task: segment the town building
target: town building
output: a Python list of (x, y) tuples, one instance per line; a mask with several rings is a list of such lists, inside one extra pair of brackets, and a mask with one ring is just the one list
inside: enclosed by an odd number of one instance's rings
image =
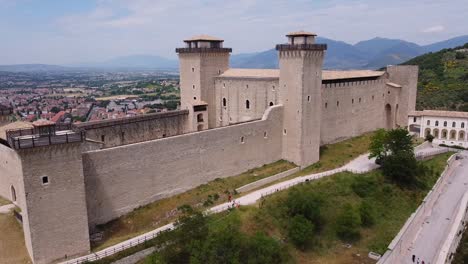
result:
[(468, 147), (468, 140), (467, 136), (468, 128), (468, 113), (466, 112), (445, 111), (429, 110), (425, 110), (423, 111), (410, 111), (408, 118), (408, 128), (411, 133), (421, 138), (425, 138), (429, 135), (434, 136), (433, 143), (436, 144), (442, 144), (450, 146), (458, 146), (466, 148)]

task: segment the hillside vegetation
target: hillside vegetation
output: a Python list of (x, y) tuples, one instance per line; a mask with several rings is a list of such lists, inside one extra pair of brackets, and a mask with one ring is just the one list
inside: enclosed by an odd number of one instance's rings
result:
[(445, 49), (438, 52), (426, 54), (407, 61), (404, 65), (417, 65), (420, 67), (418, 88), (417, 107), (418, 110), (429, 109), (451, 110), (462, 111), (468, 111), (468, 43), (463, 46), (452, 49)]
[(140, 264), (165, 263), (328, 263), (334, 264), (375, 263), (366, 256), (370, 250), (383, 254), (391, 241), (440, 175), (451, 153), (445, 153), (423, 163), (428, 169), (424, 175), (420, 175), (425, 184), (423, 188), (402, 188), (384, 177), (380, 170), (359, 175), (346, 172), (297, 186), (285, 191), (279, 192), (265, 199), (254, 206), (244, 206), (230, 212), (208, 216), (204, 219), (197, 215), (187, 218), (182, 218), (179, 223), (183, 229), (168, 233), (166, 238), (174, 244), (142, 260)]

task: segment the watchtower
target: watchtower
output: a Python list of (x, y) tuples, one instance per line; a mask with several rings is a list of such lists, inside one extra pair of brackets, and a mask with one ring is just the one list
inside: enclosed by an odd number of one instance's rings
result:
[(300, 166), (307, 166), (319, 160), (320, 135), (321, 115), (321, 95), (322, 69), (324, 53), (327, 47), (325, 44), (315, 44), (315, 40), (316, 34), (303, 31), (293, 32), (287, 35), (288, 40), (288, 44), (280, 44), (275, 47), (279, 52), (279, 61), (280, 75), (279, 82), (280, 88), (279, 100), (284, 107), (283, 136), (283, 157), (288, 160), (293, 162)]
[(188, 127), (188, 131), (197, 131), (216, 127), (215, 86), (214, 78), (221, 74), (229, 68), (229, 59), (232, 49), (223, 47), (224, 40), (205, 35), (201, 35), (184, 40), (185, 47), (176, 49), (180, 62), (181, 109), (185, 109), (189, 110)]
[(21, 160), (22, 180), (24, 192), (16, 193), (24, 203), (22, 215), (26, 246), (33, 262), (37, 264), (54, 262), (60, 259), (88, 253), (90, 250), (86, 199), (82, 161), (82, 144), (85, 138), (84, 132), (73, 131), (66, 127), (57, 126), (52, 122), (45, 120), (41, 120), (33, 123), (34, 128), (7, 131), (7, 139), (10, 147), (16, 151)]

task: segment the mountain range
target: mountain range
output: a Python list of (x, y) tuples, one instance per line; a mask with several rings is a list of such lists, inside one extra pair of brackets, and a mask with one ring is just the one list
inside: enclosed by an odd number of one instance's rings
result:
[[(318, 37), (316, 43), (324, 43), (328, 45), (324, 63), (324, 68), (329, 69), (378, 69), (390, 65), (400, 64), (422, 54), (438, 51), (447, 48), (451, 48), (468, 43), (468, 35), (464, 35), (428, 45), (420, 45), (400, 39), (376, 38), (359, 42), (353, 45), (342, 41), (338, 41), (326, 38)], [(143, 54), (118, 57), (106, 61), (77, 64), (64, 66), (41, 64), (0, 65), (0, 71), (26, 72), (41, 71), (67, 71), (79, 69), (110, 70), (115, 69), (120, 70), (124, 69), (128, 70), (137, 69), (177, 69), (178, 65), (178, 61), (173, 59), (168, 59), (160, 56), (148, 55)], [(233, 68), (278, 68), (278, 57), (276, 49), (270, 49), (265, 51), (252, 53), (236, 54), (232, 55), (230, 63)]]
[[(353, 45), (340, 41), (318, 37), (316, 43), (323, 43), (327, 44), (328, 48), (326, 52), (324, 63), (324, 68), (329, 69), (376, 69), (391, 65), (399, 64), (420, 55), (431, 52), (435, 52), (447, 48), (451, 48), (468, 43), (468, 35), (466, 35), (423, 46), (407, 41), (396, 39), (381, 38), (379, 37), (364, 41), (359, 42)], [(278, 68), (278, 63), (277, 52), (274, 48), (266, 51), (256, 53), (233, 55), (231, 58), (231, 66), (239, 68)]]

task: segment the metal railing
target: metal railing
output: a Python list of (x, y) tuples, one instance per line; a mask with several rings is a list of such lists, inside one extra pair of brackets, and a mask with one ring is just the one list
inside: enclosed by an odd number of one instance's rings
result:
[(15, 149), (24, 149), (44, 146), (62, 144), (78, 142), (81, 142), (85, 140), (85, 131), (76, 132), (72, 131), (68, 131), (60, 134), (36, 135), (29, 135), (17, 137), (9, 137), (8, 141), (11, 147)]
[(61, 262), (61, 264), (78, 264), (90, 262), (99, 260), (103, 258), (111, 256), (115, 254), (131, 248), (144, 243), (153, 239), (160, 235), (161, 233), (166, 232), (172, 230), (171, 226), (167, 225), (165, 229), (159, 230), (155, 232), (151, 232), (140, 236), (130, 241), (121, 243), (115, 246), (113, 246), (95, 253), (90, 254), (86, 256), (81, 257), (71, 260)]

